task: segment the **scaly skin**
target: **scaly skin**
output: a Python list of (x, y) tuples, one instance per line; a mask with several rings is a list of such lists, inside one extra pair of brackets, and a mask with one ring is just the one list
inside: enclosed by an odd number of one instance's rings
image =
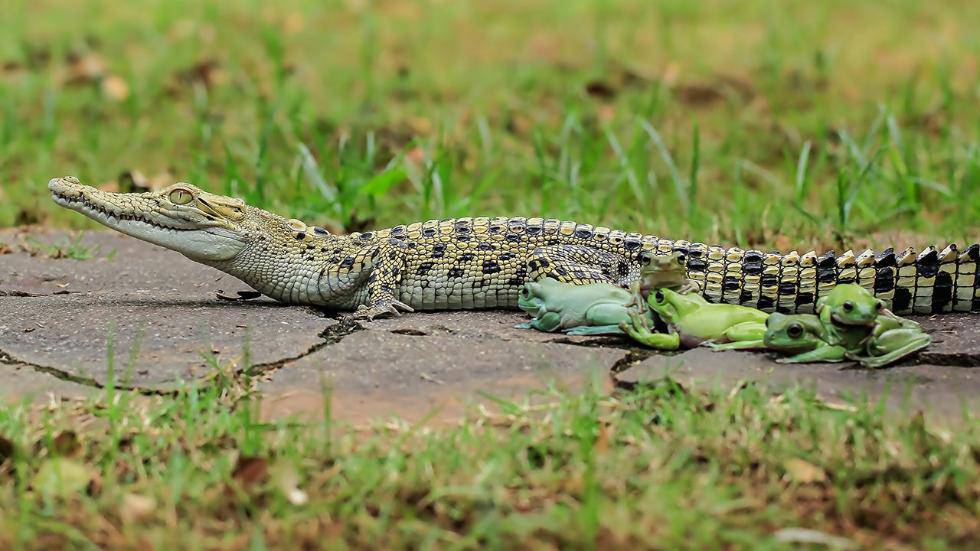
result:
[(97, 190), (69, 177), (48, 182), (55, 201), (114, 229), (170, 249), (231, 274), (269, 297), (285, 302), (351, 310), (363, 307), (362, 317), (418, 309), (516, 308), (521, 285), (547, 276), (573, 284), (608, 282), (629, 286), (654, 256), (682, 252), (689, 276), (711, 302), (739, 303), (764, 310), (813, 311), (815, 301), (838, 283), (856, 282), (871, 289), (897, 312), (980, 311), (977, 276), (980, 247), (973, 245), (961, 255), (953, 245), (940, 252), (930, 247), (917, 256), (910, 250), (897, 255), (889, 250), (877, 256), (870, 250), (856, 257), (849, 252), (839, 257), (791, 253), (783, 255), (709, 246), (542, 218), (469, 218), (430, 221), (341, 236), (246, 205), (241, 200), (210, 194), (188, 184), (177, 184), (157, 193), (117, 194)]
[(559, 282), (549, 277), (523, 285), (517, 306), (535, 318), (517, 327), (531, 328), (547, 332), (561, 331), (573, 335), (595, 335), (624, 334), (619, 325), (627, 320), (631, 311), (650, 316), (640, 302), (636, 301), (632, 293), (618, 286), (607, 283), (576, 285)]
[(682, 346), (690, 348), (709, 342), (717, 344), (727, 343), (739, 345), (729, 348), (749, 348), (761, 346), (767, 314), (756, 309), (738, 305), (709, 303), (697, 293), (682, 294), (666, 289), (657, 289), (649, 294), (647, 301), (649, 306), (668, 326), (669, 334), (651, 332), (649, 321), (632, 313), (629, 322), (624, 322), (621, 327), (632, 339), (651, 347), (667, 350), (675, 350)]

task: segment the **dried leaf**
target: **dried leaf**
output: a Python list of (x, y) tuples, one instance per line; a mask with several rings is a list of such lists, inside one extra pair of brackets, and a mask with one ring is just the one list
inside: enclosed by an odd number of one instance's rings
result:
[(264, 458), (258, 457), (240, 456), (234, 469), (232, 475), (234, 479), (246, 487), (262, 482), (267, 479), (269, 470), (268, 461)]
[(54, 437), (52, 444), (52, 453), (63, 456), (71, 456), (76, 454), (81, 448), (77, 434), (71, 430), (67, 430), (61, 432)]
[(211, 58), (203, 60), (181, 71), (176, 74), (175, 83), (170, 85), (169, 88), (171, 93), (179, 93), (182, 89), (195, 84), (200, 84), (209, 89), (224, 82), (225, 78), (224, 72), (222, 71), (220, 62), (216, 59)]
[(597, 110), (597, 117), (601, 123), (608, 123), (612, 122), (615, 117), (616, 111), (613, 105), (609, 104), (604, 104), (599, 106)]
[(101, 91), (103, 96), (113, 101), (121, 101), (126, 99), (129, 95), (129, 87), (125, 80), (118, 76), (114, 75), (107, 75), (101, 82)]
[(697, 106), (710, 104), (725, 99), (725, 92), (718, 86), (707, 84), (696, 84), (686, 84), (677, 86), (674, 91), (678, 98), (684, 103)]
[(76, 54), (69, 57), (69, 64), (67, 76), (67, 83), (72, 84), (82, 84), (95, 81), (103, 77), (107, 72), (107, 64), (101, 56), (93, 52), (87, 52), (80, 55)]
[(298, 506), (305, 505), (309, 500), (308, 494), (303, 490), (299, 488), (299, 477), (295, 469), (288, 465), (277, 466), (275, 478), (278, 487), (288, 501), (292, 504)]
[(98, 185), (97, 189), (104, 191), (115, 193), (120, 192), (120, 186), (118, 182), (114, 180), (111, 180)]
[(8, 459), (12, 458), (14, 454), (15, 447), (12, 441), (4, 437), (0, 436), (0, 464), (1, 464)]
[(817, 482), (823, 482), (827, 480), (826, 472), (820, 467), (799, 458), (793, 458), (786, 461), (783, 466), (789, 478), (795, 482), (805, 484)]
[(616, 96), (617, 92), (611, 84), (598, 80), (594, 80), (586, 84), (585, 89), (586, 93), (590, 96), (601, 99), (611, 99)]
[(152, 177), (148, 177), (138, 170), (129, 170), (120, 174), (117, 180), (118, 191), (126, 193), (133, 192), (141, 193), (151, 191), (158, 191), (167, 187), (174, 182), (173, 176), (167, 172), (160, 173)]
[(277, 394), (266, 394), (261, 401), (259, 416), (260, 420), (267, 423), (289, 418), (295, 420), (310, 422), (320, 422), (324, 420), (325, 407), (324, 400), (329, 398), (320, 390), (296, 389)]
[(780, 233), (774, 239), (776, 250), (783, 252), (793, 250), (793, 241), (789, 237), (784, 234)]
[(148, 191), (158, 191), (167, 187), (175, 183), (175, 178), (170, 172), (162, 172), (150, 177), (148, 181)]
[(25, 69), (24, 65), (16, 61), (5, 61), (0, 69), (0, 74), (7, 75), (11, 75), (23, 72)]
[(53, 496), (67, 497), (80, 492), (84, 490), (92, 480), (92, 474), (86, 466), (76, 461), (61, 457), (55, 457), (44, 462), (39, 469), (32, 482), (32, 488), (46, 495)]
[(245, 301), (255, 299), (260, 297), (263, 295), (256, 291), (236, 291), (237, 296), (226, 295), (224, 291), (219, 289), (215, 296), (219, 299), (229, 301)]
[(137, 494), (127, 493), (122, 496), (122, 506), (120, 510), (120, 516), (124, 523), (128, 524), (141, 521), (149, 518), (156, 509), (157, 505), (156, 501), (152, 497), (144, 496)]
[(406, 160), (413, 164), (417, 166), (423, 166), (426, 156), (424, 149), (418, 146), (416, 146), (407, 152), (405, 156)]
[(829, 534), (816, 530), (801, 528), (785, 528), (779, 530), (773, 534), (774, 539), (783, 543), (806, 544), (822, 545), (833, 548), (842, 549), (855, 549), (859, 547), (854, 541), (841, 537)]
[(432, 130), (432, 122), (427, 118), (418, 116), (408, 117), (407, 123), (412, 132), (417, 135), (428, 135)]
[(123, 193), (138, 192), (144, 192), (149, 190), (149, 185), (148, 180), (144, 174), (136, 169), (122, 172), (117, 179), (117, 183), (118, 191)]

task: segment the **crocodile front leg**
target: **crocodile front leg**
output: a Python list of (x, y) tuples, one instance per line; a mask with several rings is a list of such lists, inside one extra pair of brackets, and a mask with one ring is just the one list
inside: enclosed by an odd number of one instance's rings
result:
[(413, 308), (397, 299), (397, 295), (406, 263), (406, 253), (407, 247), (402, 241), (391, 239), (378, 245), (370, 254), (370, 273), (367, 279), (367, 298), (364, 304), (360, 305), (354, 314), (354, 318), (371, 320), (377, 318), (398, 316), (403, 312), (414, 312)]

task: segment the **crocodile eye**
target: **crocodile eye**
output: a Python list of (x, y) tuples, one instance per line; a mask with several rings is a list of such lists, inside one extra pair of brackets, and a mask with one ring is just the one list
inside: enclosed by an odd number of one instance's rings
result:
[(168, 197), (171, 202), (177, 205), (185, 205), (190, 203), (193, 199), (193, 195), (189, 191), (182, 189), (175, 189), (169, 193)]
[(803, 333), (803, 327), (797, 323), (793, 323), (787, 327), (787, 335), (791, 338), (795, 339), (801, 337)]
[(854, 306), (853, 302), (849, 301), (845, 301), (842, 306), (844, 311), (846, 312), (850, 312), (854, 310)]

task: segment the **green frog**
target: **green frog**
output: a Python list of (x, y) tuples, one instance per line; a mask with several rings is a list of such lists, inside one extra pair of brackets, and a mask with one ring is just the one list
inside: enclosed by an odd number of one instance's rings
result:
[(874, 324), (879, 314), (885, 310), (885, 304), (866, 289), (856, 284), (842, 284), (836, 286), (827, 294), (820, 297), (816, 304), (816, 313), (834, 339), (838, 331), (842, 331), (848, 328), (863, 327), (869, 330)]
[(877, 318), (870, 335), (865, 341), (862, 351), (848, 351), (847, 358), (859, 362), (862, 366), (874, 368), (882, 367), (905, 358), (914, 353), (927, 347), (931, 344), (932, 338), (929, 334), (925, 333), (917, 322), (900, 317), (885, 309)]
[(865, 335), (852, 332), (841, 332), (841, 336), (848, 337), (842, 341), (837, 334), (832, 334), (818, 316), (810, 314), (789, 315), (778, 313), (772, 313), (766, 323), (766, 329), (763, 340), (766, 348), (784, 353), (793, 354), (793, 356), (775, 360), (780, 363), (837, 362), (843, 361), (848, 349), (845, 343), (858, 348)]
[(648, 294), (647, 301), (650, 308), (668, 327), (668, 334), (651, 332), (650, 318), (630, 311), (630, 320), (619, 325), (623, 331), (636, 341), (651, 347), (666, 350), (676, 350), (682, 346), (692, 348), (707, 342), (720, 349), (749, 348), (761, 348), (768, 314), (752, 308), (736, 305), (711, 303), (696, 293), (682, 294), (666, 288), (659, 288)]
[(840, 327), (827, 324), (818, 316), (807, 314), (789, 315), (774, 313), (768, 317), (764, 341), (766, 348), (780, 352), (788, 353), (794, 356), (775, 360), (780, 363), (834, 362), (853, 360), (866, 367), (878, 368), (893, 363), (931, 344), (931, 337), (922, 331), (918, 323), (898, 317), (889, 312), (878, 317), (872, 327), (857, 325)]
[(653, 256), (648, 264), (641, 269), (639, 278), (634, 284), (632, 288), (635, 294), (639, 294), (645, 297), (653, 290), (664, 288), (672, 290), (681, 294), (686, 294), (696, 291), (700, 291), (698, 285), (687, 277), (687, 270), (683, 255), (678, 252), (669, 254)]
[(623, 334), (620, 324), (630, 319), (630, 313), (635, 314), (652, 322), (649, 311), (631, 292), (613, 284), (601, 283), (578, 285), (563, 283), (551, 278), (545, 278), (538, 281), (524, 283), (518, 298), (518, 307), (534, 317), (531, 321), (518, 325), (519, 328), (531, 328), (546, 332), (562, 332), (572, 335), (598, 335)]

